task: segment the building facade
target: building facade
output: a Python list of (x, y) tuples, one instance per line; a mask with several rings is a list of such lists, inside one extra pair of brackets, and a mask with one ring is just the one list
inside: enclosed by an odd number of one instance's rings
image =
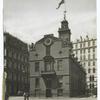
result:
[(17, 93), (21, 94), (22, 92), (29, 91), (29, 65), (28, 61), (29, 57), (28, 48), (27, 44), (23, 42), (17, 38), (13, 36), (6, 32), (4, 32), (4, 71), (5, 71), (7, 75), (6, 76), (6, 88), (7, 94), (10, 96), (14, 96), (19, 94)]
[(58, 29), (59, 36), (58, 38), (53, 36), (53, 34), (50, 34), (46, 35), (41, 39), (34, 44), (30, 45), (29, 57), (30, 65), (30, 94), (33, 96), (42, 96), (46, 97), (59, 96), (77, 96), (85, 94), (85, 75), (86, 75), (84, 70), (80, 64), (77, 60), (72, 53), (72, 44), (70, 40), (71, 34), (70, 30), (68, 26), (68, 22), (64, 19), (61, 23), (61, 28)]
[(88, 92), (91, 94), (95, 94), (92, 92), (94, 92), (96, 88), (97, 90), (97, 64), (96, 66), (97, 60), (97, 42), (96, 44), (97, 40), (94, 36), (94, 38), (90, 38), (87, 36), (84, 38), (80, 37), (80, 39), (77, 39), (77, 40), (73, 42), (73, 52), (78, 59), (78, 62), (79, 60), (86, 71), (86, 76), (87, 86)]

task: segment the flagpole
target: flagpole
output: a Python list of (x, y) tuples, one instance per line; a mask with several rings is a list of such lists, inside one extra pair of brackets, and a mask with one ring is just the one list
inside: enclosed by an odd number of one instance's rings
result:
[(65, 6), (64, 11), (64, 20), (66, 20), (66, 0), (64, 0), (64, 8)]
[(60, 3), (59, 3), (57, 8), (55, 9), (59, 9), (62, 4), (64, 4), (64, 20), (66, 20), (66, 1), (65, 0), (61, 0)]

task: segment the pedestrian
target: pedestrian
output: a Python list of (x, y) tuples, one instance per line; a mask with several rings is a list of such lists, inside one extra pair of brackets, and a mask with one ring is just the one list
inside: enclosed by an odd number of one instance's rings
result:
[(24, 100), (28, 99), (27, 98), (26, 93), (25, 91), (23, 95), (24, 96)]
[(8, 100), (9, 96), (10, 95), (6, 92), (5, 96), (5, 100)]
[(27, 91), (26, 97), (27, 95), (27, 100), (29, 100), (29, 93)]

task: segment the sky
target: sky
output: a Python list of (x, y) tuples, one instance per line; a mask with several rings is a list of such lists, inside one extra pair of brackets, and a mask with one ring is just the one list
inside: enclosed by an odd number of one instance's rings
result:
[[(65, 8), (64, 3), (57, 11), (56, 7), (57, 9), (58, 3), (62, 0), (4, 0), (4, 7), (3, 11), (4, 19), (4, 31), (10, 32), (13, 35), (17, 37), (23, 41), (29, 44), (32, 42), (34, 42), (33, 43), (37, 41), (41, 38), (46, 34), (54, 34), (54, 36), (58, 36), (58, 29), (60, 26), (63, 19), (63, 13)], [(66, 0), (66, 9), (67, 11), (66, 18), (69, 23), (69, 28), (71, 29), (72, 37), (72, 41), (80, 37), (81, 36), (85, 37), (87, 35), (91, 36), (91, 33), (93, 36), (96, 35), (96, 0)]]

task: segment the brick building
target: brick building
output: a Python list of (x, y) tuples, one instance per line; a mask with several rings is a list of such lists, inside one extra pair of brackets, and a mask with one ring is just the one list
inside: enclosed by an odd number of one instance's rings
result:
[(18, 92), (22, 92), (29, 91), (29, 65), (28, 61), (29, 57), (28, 48), (27, 44), (23, 42), (17, 38), (13, 36), (6, 32), (4, 32), (4, 70), (7, 74), (6, 83), (6, 90), (8, 95), (13, 96), (18, 95)]
[(33, 96), (42, 96), (46, 97), (59, 96), (77, 96), (84, 95), (85, 93), (85, 84), (86, 86), (85, 77), (85, 72), (81, 65), (77, 60), (72, 53), (72, 44), (70, 40), (70, 36), (71, 34), (70, 29), (69, 29), (67, 20), (64, 19), (61, 23), (61, 28), (59, 28), (58, 33), (59, 33), (59, 37), (54, 37), (53, 34), (50, 34), (46, 35), (41, 39), (34, 44), (32, 42), (32, 46), (31, 44), (29, 53), (30, 69), (30, 94)]

